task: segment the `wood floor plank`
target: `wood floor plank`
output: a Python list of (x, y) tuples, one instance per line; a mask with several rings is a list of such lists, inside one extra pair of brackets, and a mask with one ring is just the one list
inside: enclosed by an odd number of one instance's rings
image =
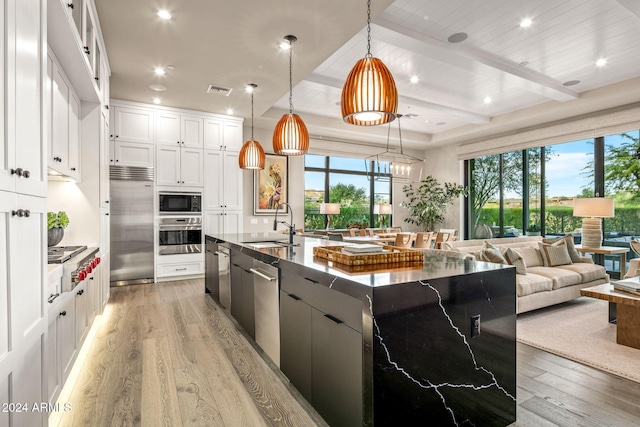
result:
[(224, 426), (225, 424), (218, 409), (217, 405), (202, 369), (196, 365), (187, 365), (173, 369), (174, 373), (182, 421), (182, 426)]
[(511, 425), (519, 427), (557, 427), (558, 425), (541, 417), (538, 415), (521, 406), (518, 406), (517, 411), (517, 421)]
[(144, 340), (143, 347), (143, 367), (141, 413), (142, 425), (170, 427), (182, 424), (173, 367), (170, 356), (166, 337), (161, 338)]

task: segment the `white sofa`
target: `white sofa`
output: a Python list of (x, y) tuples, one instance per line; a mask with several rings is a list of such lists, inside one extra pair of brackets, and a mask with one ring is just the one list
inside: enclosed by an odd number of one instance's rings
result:
[[(517, 298), (517, 314), (571, 300), (580, 297), (580, 289), (609, 282), (609, 277), (606, 273), (604, 267), (594, 264), (590, 258), (578, 256), (576, 251), (573, 261), (565, 264), (551, 267), (545, 266), (539, 248), (539, 243), (543, 242), (543, 238), (538, 236), (493, 239), (452, 241), (444, 243), (443, 249), (471, 253), (477, 255), (485, 246), (484, 241), (502, 251), (511, 248), (523, 257), (526, 268), (526, 274), (516, 274)], [(536, 253), (539, 257), (536, 261)]]

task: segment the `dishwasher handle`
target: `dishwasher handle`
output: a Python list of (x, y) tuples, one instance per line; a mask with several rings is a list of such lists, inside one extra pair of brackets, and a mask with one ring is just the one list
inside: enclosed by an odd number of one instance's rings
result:
[(267, 274), (257, 269), (251, 268), (250, 267), (250, 271), (255, 274), (269, 281), (273, 281), (277, 280), (277, 277), (274, 277)]

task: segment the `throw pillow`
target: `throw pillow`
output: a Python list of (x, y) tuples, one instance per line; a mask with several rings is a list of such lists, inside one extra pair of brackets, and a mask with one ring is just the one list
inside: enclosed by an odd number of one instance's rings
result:
[(526, 266), (522, 256), (518, 252), (511, 248), (507, 248), (504, 254), (508, 264), (516, 267), (516, 274), (527, 275)]
[(572, 263), (579, 263), (584, 262), (581, 256), (577, 251), (574, 244), (574, 238), (572, 234), (568, 234), (560, 237), (551, 238), (547, 238), (543, 239), (543, 243), (547, 243), (552, 244), (557, 242), (561, 240), (564, 240), (567, 247), (568, 252), (571, 259)]
[(481, 253), (483, 260), (490, 262), (501, 264), (507, 264), (507, 260), (504, 257), (499, 249), (488, 242), (484, 240), (483, 247)]
[(561, 265), (567, 265), (572, 264), (572, 262), (568, 252), (566, 242), (562, 239), (555, 243), (551, 244), (540, 242), (539, 245), (540, 251), (542, 255), (544, 266), (553, 267)]
[(514, 248), (515, 251), (519, 253), (522, 257), (526, 267), (531, 267), (542, 266), (543, 264), (540, 253), (539, 249), (535, 247), (531, 246), (530, 247)]

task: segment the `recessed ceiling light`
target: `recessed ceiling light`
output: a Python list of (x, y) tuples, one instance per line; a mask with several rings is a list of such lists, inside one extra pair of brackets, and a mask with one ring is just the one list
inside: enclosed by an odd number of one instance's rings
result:
[(160, 67), (156, 67), (154, 70), (155, 74), (159, 76), (161, 76), (165, 75), (166, 72), (165, 72), (164, 68)]
[(450, 36), (447, 40), (451, 43), (459, 43), (464, 41), (468, 38), (468, 34), (463, 32), (459, 32), (461, 33), (456, 33)]
[(419, 82), (419, 77), (415, 75), (411, 77), (410, 80), (411, 83), (415, 84)]
[(171, 15), (169, 11), (165, 10), (158, 10), (157, 15), (159, 17), (166, 20), (171, 19)]
[(162, 85), (156, 84), (151, 84), (150, 83), (149, 88), (155, 91), (166, 91), (167, 89), (167, 87)]
[(425, 123), (429, 123), (429, 120), (424, 120)]
[(492, 98), (490, 96), (486, 96), (484, 99), (484, 103), (486, 104), (490, 104), (492, 102)]
[(521, 28), (527, 28), (531, 26), (533, 22), (532, 19), (528, 18), (525, 18), (521, 20), (519, 25), (520, 25)]
[(172, 65), (168, 65), (167, 64), (166, 69), (170, 70), (174, 70), (175, 68), (176, 67)]
[(226, 113), (228, 115), (232, 115), (234, 112), (235, 111), (231, 108), (227, 108)]
[(602, 67), (607, 64), (607, 60), (604, 58), (599, 58), (596, 62), (596, 66), (601, 67)]
[(153, 98), (153, 103), (156, 104), (160, 104), (162, 102), (160, 98)]
[(571, 80), (563, 83), (563, 86), (569, 87), (567, 86), (573, 86), (578, 84), (582, 82), (579, 80)]

